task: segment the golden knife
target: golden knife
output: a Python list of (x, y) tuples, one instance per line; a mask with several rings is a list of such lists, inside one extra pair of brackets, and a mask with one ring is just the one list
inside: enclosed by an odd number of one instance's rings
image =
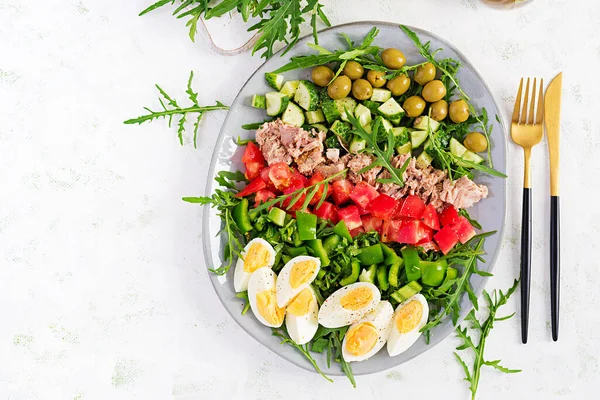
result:
[(562, 72), (555, 77), (546, 90), (545, 99), (545, 111), (544, 122), (548, 139), (550, 165), (551, 220), (550, 245), (550, 272), (552, 337), (554, 341), (558, 341), (559, 320), (560, 278), (560, 218), (559, 195), (559, 174), (560, 124), (561, 95), (562, 85)]

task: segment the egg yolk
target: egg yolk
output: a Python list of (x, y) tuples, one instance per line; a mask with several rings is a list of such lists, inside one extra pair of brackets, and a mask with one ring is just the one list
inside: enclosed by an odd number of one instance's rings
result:
[(420, 302), (415, 300), (412, 300), (399, 310), (395, 320), (395, 324), (397, 329), (400, 333), (406, 333), (414, 330), (422, 318), (423, 308)]
[(355, 356), (360, 356), (364, 355), (374, 348), (378, 339), (378, 332), (376, 328), (372, 323), (364, 322), (350, 328), (346, 334), (346, 351)]
[(274, 288), (257, 293), (256, 298), (256, 302), (259, 314), (270, 324), (275, 325), (281, 325), (283, 321), (285, 313), (285, 308), (278, 308), (276, 301), (275, 292)]
[(252, 273), (259, 268), (267, 266), (269, 262), (270, 253), (266, 247), (260, 243), (253, 243), (250, 247), (246, 252), (244, 256), (244, 271), (248, 273)]
[(308, 260), (304, 261), (301, 261), (293, 265), (290, 275), (289, 281), (292, 288), (297, 288), (308, 283), (314, 274), (317, 268), (316, 262), (312, 260)]
[(287, 307), (287, 312), (296, 316), (301, 316), (306, 315), (309, 311), (311, 307), (313, 300), (313, 296), (309, 288), (305, 288)]
[(372, 292), (369, 288), (365, 287), (360, 287), (355, 289), (354, 289), (342, 297), (340, 301), (341, 306), (346, 309), (353, 310), (357, 310), (361, 309), (365, 307), (373, 300), (373, 296)]

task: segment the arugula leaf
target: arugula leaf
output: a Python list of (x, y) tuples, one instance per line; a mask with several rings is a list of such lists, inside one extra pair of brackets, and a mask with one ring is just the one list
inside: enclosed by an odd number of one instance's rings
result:
[[(220, 110), (227, 110), (230, 108), (217, 100), (214, 106), (200, 106), (197, 100), (198, 93), (193, 91), (191, 86), (193, 78), (193, 70), (188, 80), (186, 92), (193, 105), (185, 108), (180, 107), (176, 100), (169, 96), (159, 85), (155, 85), (159, 92), (162, 98), (159, 97), (159, 101), (163, 109), (162, 111), (154, 111), (145, 106), (144, 109), (150, 113), (135, 118), (124, 121), (124, 124), (141, 124), (145, 122), (160, 118), (168, 118), (170, 128), (173, 116), (180, 116), (178, 123), (178, 137), (181, 145), (183, 145), (183, 135), (188, 114), (198, 114), (194, 123), (193, 138), (194, 148), (196, 148), (197, 134), (200, 122), (205, 112)], [(163, 98), (167, 102), (167, 106), (163, 101)]]
[(465, 374), (465, 379), (469, 384), (469, 388), (472, 394), (471, 398), (474, 400), (477, 392), (481, 374), (481, 367), (488, 366), (504, 373), (518, 373), (522, 370), (510, 369), (500, 365), (500, 360), (486, 361), (484, 355), (486, 340), (494, 326), (494, 322), (506, 320), (514, 315), (514, 313), (505, 317), (496, 317), (496, 314), (501, 307), (506, 304), (511, 295), (516, 291), (519, 281), (515, 280), (513, 284), (505, 294), (502, 290), (494, 290), (491, 296), (485, 289), (483, 293), (487, 303), (489, 311), (488, 317), (482, 321), (477, 320), (474, 309), (470, 312), (465, 320), (470, 322), (471, 328), (479, 332), (479, 341), (476, 343), (470, 335), (467, 327), (463, 328), (459, 326), (456, 330), (456, 335), (464, 342), (455, 349), (460, 351), (470, 349), (475, 355), (471, 371), (464, 360), (455, 352), (455, 357), (462, 367)]
[(244, 300), (245, 301), (244, 306), (241, 312), (241, 315), (245, 315), (250, 308), (250, 305), (248, 295), (248, 291), (244, 291), (239, 293), (238, 294), (237, 292), (236, 297)]

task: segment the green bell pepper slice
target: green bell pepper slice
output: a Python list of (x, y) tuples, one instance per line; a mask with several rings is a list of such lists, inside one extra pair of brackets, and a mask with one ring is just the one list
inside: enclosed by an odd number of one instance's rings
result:
[(361, 265), (359, 260), (355, 259), (351, 261), (351, 273), (340, 281), (340, 285), (342, 286), (346, 286), (350, 284), (354, 283), (358, 280), (360, 272), (360, 269)]
[(402, 258), (398, 257), (396, 261), (389, 267), (388, 280), (390, 286), (395, 288), (399, 286), (399, 280), (400, 270), (403, 265), (404, 265), (404, 261)]
[(420, 264), (421, 260), (420, 260), (417, 249), (412, 246), (405, 246), (401, 251), (404, 261), (406, 274), (408, 282), (420, 280), (422, 273), (421, 274)]
[(398, 259), (402, 260), (401, 259), (393, 249), (386, 245), (382, 243), (381, 246), (383, 254), (385, 259), (384, 261), (385, 265), (392, 266)]
[(323, 245), (327, 253), (327, 254), (331, 254), (340, 242), (341, 243), (342, 239), (339, 235), (335, 234), (332, 234), (324, 239), (323, 241)]
[(297, 212), (296, 216), (299, 238), (303, 241), (316, 239), (317, 223), (317, 216), (313, 214), (302, 212)]
[(422, 290), (422, 286), (416, 281), (413, 281), (408, 283), (390, 295), (390, 298), (396, 302), (401, 303), (407, 300), (411, 297), (418, 293)]
[(381, 245), (379, 244), (374, 245), (363, 248), (357, 256), (357, 257), (363, 265), (368, 265), (379, 264), (384, 261), (384, 257)]
[(243, 198), (233, 209), (232, 213), (232, 217), (234, 221), (238, 227), (241, 233), (245, 233), (251, 231), (253, 228), (250, 220), (249, 213), (249, 202), (247, 198)]
[(308, 255), (308, 251), (307, 251), (306, 247), (302, 246), (298, 247), (288, 247), (288, 252), (290, 256), (295, 257), (302, 255)]
[(421, 261), (420, 264), (422, 275), (421, 279), (422, 283), (428, 286), (435, 287), (439, 286), (443, 283), (448, 265), (446, 259), (442, 259), (437, 261)]
[(386, 291), (389, 289), (388, 274), (388, 266), (384, 265), (380, 265), (377, 270), (377, 275), (376, 273), (377, 281), (377, 285), (381, 291)]
[(310, 240), (306, 242), (308, 247), (312, 250), (315, 256), (321, 260), (321, 267), (325, 267), (329, 266), (330, 262), (327, 252), (323, 245), (322, 239), (316, 239), (314, 240)]
[(352, 241), (352, 237), (344, 221), (342, 220), (341, 220), (334, 226), (333, 231), (336, 234), (346, 239), (351, 242)]
[(375, 282), (377, 270), (377, 265), (371, 265), (370, 267), (364, 268), (360, 274), (359, 279), (360, 282), (376, 283)]

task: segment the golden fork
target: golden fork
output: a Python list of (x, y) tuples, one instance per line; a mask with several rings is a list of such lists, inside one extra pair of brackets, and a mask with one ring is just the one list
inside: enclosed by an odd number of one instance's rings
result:
[(512, 117), (511, 132), (511, 137), (516, 144), (523, 148), (524, 154), (524, 171), (521, 246), (521, 320), (522, 342), (527, 344), (529, 315), (530, 284), (531, 266), (531, 210), (532, 206), (531, 199), (530, 160), (532, 147), (539, 143), (543, 136), (543, 117), (544, 113), (543, 80), (540, 78), (540, 86), (537, 101), (537, 111), (535, 107), (535, 100), (537, 79), (534, 77), (531, 95), (531, 100), (529, 100), (530, 79), (527, 77), (524, 99), (521, 106), (521, 100), (524, 78), (520, 82), (519, 88)]

